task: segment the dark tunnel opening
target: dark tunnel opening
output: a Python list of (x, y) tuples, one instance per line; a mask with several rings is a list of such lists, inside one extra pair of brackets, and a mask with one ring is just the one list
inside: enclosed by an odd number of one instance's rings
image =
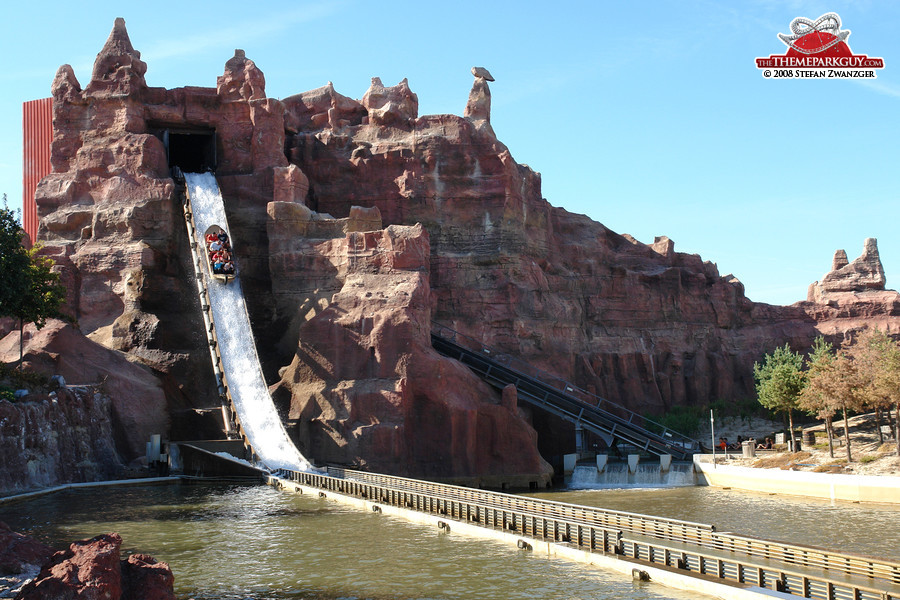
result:
[(166, 149), (169, 168), (178, 167), (184, 172), (193, 172), (198, 173), (210, 170), (215, 171), (217, 166), (216, 145), (216, 136), (214, 130), (195, 129), (197, 130), (161, 128), (153, 131), (163, 142)]

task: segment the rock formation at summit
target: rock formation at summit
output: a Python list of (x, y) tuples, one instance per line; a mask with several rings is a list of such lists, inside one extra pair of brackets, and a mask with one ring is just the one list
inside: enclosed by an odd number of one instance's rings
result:
[(824, 275), (821, 282), (815, 282), (810, 285), (807, 300), (811, 302), (826, 302), (831, 294), (850, 292), (880, 291), (885, 289), (886, 280), (884, 270), (881, 263), (876, 238), (866, 238), (863, 253), (852, 262), (848, 262), (847, 253), (842, 249), (837, 250), (834, 256), (831, 271)]
[(463, 116), (473, 122), (478, 128), (485, 129), (490, 136), (495, 136), (490, 124), (491, 96), (490, 89), (487, 82), (495, 80), (488, 70), (483, 67), (472, 67), (472, 73), (475, 78)]
[(848, 261), (846, 252), (842, 249), (835, 251), (831, 271), (825, 274), (821, 281), (809, 285), (807, 302), (801, 304), (807, 314), (814, 319), (820, 332), (839, 341), (851, 333), (862, 329), (867, 326), (879, 328), (893, 335), (900, 335), (900, 293), (886, 289), (886, 280), (875, 237), (865, 240), (863, 253), (852, 262)]
[[(147, 68), (118, 19), (83, 90), (69, 66), (60, 67), (52, 87), (54, 102), (53, 172), (41, 181), (36, 194), (44, 252), (56, 260), (69, 293), (69, 309), (89, 338), (154, 371), (164, 391), (172, 436), (182, 421), (177, 410), (218, 406), (192, 274), (178, 190), (168, 171), (183, 142), (193, 169), (214, 168), (224, 199), (239, 270), (264, 369), (289, 429), (310, 457), (402, 474), (484, 482), (544, 482), (550, 470), (537, 451), (535, 428), (545, 456), (569, 451), (572, 433), (545, 415), (515, 407), (514, 394), (495, 392), (457, 362), (438, 356), (429, 345), (432, 324), (440, 323), (641, 413), (660, 413), (675, 405), (752, 397), (752, 363), (778, 345), (808, 346), (821, 330), (836, 338), (868, 320), (899, 329), (895, 305), (857, 305), (850, 321), (824, 297), (782, 308), (750, 301), (737, 277), (720, 275), (714, 263), (678, 251), (664, 235), (647, 244), (551, 204), (541, 196), (541, 174), (516, 161), (491, 128), (491, 73), (477, 66), (468, 99), (461, 89), (462, 115), (418, 115), (418, 98), (407, 79), (388, 87), (376, 76), (360, 100), (338, 93), (331, 83), (281, 100), (266, 97), (264, 72), (239, 49), (228, 59), (215, 87), (154, 88), (147, 85)], [(871, 288), (878, 276), (867, 241), (867, 254), (823, 278), (822, 293), (870, 294), (846, 286)]]

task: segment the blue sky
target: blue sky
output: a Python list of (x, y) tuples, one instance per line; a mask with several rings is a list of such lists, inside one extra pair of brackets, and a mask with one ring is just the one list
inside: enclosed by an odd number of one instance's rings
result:
[[(374, 75), (391, 85), (406, 77), (420, 101), (420, 114), (462, 113), (472, 81), (470, 66), (485, 66), (494, 74), (492, 120), (495, 131), (517, 160), (542, 173), (543, 195), (554, 205), (589, 216), (616, 231), (649, 243), (658, 235), (669, 235), (678, 251), (696, 253), (743, 281), (750, 299), (782, 305), (805, 299), (807, 286), (829, 270), (834, 249), (845, 248), (851, 260), (861, 253), (865, 237), (877, 237), (890, 288), (900, 286), (900, 134), (900, 2), (787, 1), (719, 2), (470, 2), (453, 2), (273, 1), (258, 4), (227, 1), (214, 3), (18, 2), (5, 9), (0, 38), (7, 61), (0, 111), (0, 189), (15, 207), (21, 205), (22, 102), (47, 96), (58, 65), (70, 63), (83, 86), (117, 15), (125, 18), (132, 42), (148, 64), (147, 81), (152, 87), (213, 86), (235, 48), (243, 48), (265, 73), (268, 96), (281, 98), (332, 82), (341, 94), (361, 99)], [(840, 14), (853, 53), (884, 57), (886, 67), (875, 81), (765, 80), (755, 67), (754, 58), (786, 51), (776, 34), (787, 33), (794, 17), (816, 18), (828, 11)]]

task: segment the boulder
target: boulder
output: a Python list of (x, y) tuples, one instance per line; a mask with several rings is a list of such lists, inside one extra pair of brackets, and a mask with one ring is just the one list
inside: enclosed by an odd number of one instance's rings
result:
[(12, 531), (5, 522), (0, 521), (0, 597), (7, 598), (16, 597), (20, 590), (40, 572), (40, 567), (48, 561), (53, 553), (53, 549), (28, 536)]
[(42, 568), (36, 578), (25, 586), (17, 596), (18, 600), (74, 599), (95, 600), (174, 600), (174, 578), (167, 564), (158, 562), (146, 555), (132, 555), (122, 561), (121, 554), (122, 538), (116, 532), (72, 543), (67, 550), (56, 552)]
[(309, 188), (309, 183), (307, 178), (296, 165), (289, 165), (286, 167), (276, 167), (273, 169), (274, 179), (274, 187), (273, 196), (275, 202), (284, 202), (297, 203), (302, 205), (305, 201)]
[(23, 573), (35, 567), (40, 567), (48, 561), (54, 552), (52, 548), (39, 542), (31, 537), (12, 531), (5, 522), (0, 521), (0, 574), (6, 575)]

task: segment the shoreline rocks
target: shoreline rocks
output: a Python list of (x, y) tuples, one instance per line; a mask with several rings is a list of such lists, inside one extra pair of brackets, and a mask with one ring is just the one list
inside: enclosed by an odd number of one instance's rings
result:
[[(4, 524), (0, 522), (0, 552), (4, 549), (4, 542), (12, 541), (15, 545), (0, 554), (0, 575), (6, 570), (13, 570), (16, 564), (22, 565), (19, 574), (33, 577), (13, 596), (18, 600), (66, 600), (70, 599), (101, 600), (174, 600), (174, 577), (168, 565), (143, 554), (133, 554), (123, 559), (121, 555), (122, 538), (117, 533), (103, 534), (90, 539), (74, 542), (65, 550), (56, 552), (26, 536), (13, 532)], [(41, 560), (40, 569), (34, 575), (35, 565), (32, 560)], [(7, 569), (7, 563), (13, 566)]]

